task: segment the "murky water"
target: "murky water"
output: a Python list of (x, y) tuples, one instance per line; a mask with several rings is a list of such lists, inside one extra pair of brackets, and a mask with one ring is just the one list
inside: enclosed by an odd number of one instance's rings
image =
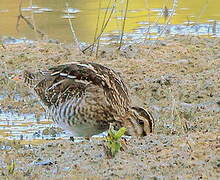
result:
[[(35, 139), (40, 140), (44, 140), (61, 139), (59, 138), (65, 139), (69, 139), (72, 135), (70, 132), (64, 131), (61, 129), (54, 123), (43, 115), (39, 118), (36, 117), (34, 113), (30, 114), (24, 114), (11, 111), (9, 112), (5, 112), (0, 109), (0, 140), (2, 139), (15, 140), (25, 140), (27, 141)], [(84, 139), (79, 137), (74, 137), (74, 141), (79, 141)], [(102, 137), (106, 135), (106, 133), (102, 133), (100, 134), (93, 137)]]
[(35, 114), (22, 114), (15, 112), (5, 112), (0, 109), (0, 139), (8, 139), (15, 140), (13, 139), (22, 140), (43, 139), (67, 138), (68, 138), (70, 134), (66, 134), (66, 133), (62, 131), (58, 132), (54, 131), (54, 133), (48, 132), (50, 133), (43, 133), (47, 130), (54, 129), (56, 128), (56, 126), (52, 121), (48, 119), (43, 116), (40, 118), (36, 118)]
[[(23, 0), (21, 7), (22, 14), (33, 24), (35, 28), (47, 35), (48, 38), (57, 39), (63, 42), (72, 42), (72, 35), (69, 23), (69, 19), (71, 19), (73, 24), (73, 28), (77, 37), (80, 41), (89, 42), (93, 41), (97, 23), (98, 14), (100, 13), (99, 20), (99, 34), (105, 14), (107, 13), (106, 17), (109, 17), (112, 9), (111, 19), (106, 28), (102, 37), (102, 40), (117, 40), (121, 37), (119, 35), (122, 28), (123, 17), (126, 4), (125, 0), (118, 1), (110, 0), (101, 1), (95, 0), (71, 0), (66, 3), (68, 1), (50, 0)], [(125, 26), (126, 38), (131, 39), (141, 40), (145, 38), (154, 38), (163, 36), (165, 34), (189, 34), (211, 36), (220, 36), (220, 13), (219, 9), (220, 5), (220, 0), (154, 0), (136, 0), (134, 1), (129, 1), (127, 17)], [(31, 39), (39, 38), (39, 34), (34, 32), (21, 18), (19, 28), (18, 26), (19, 32), (16, 31), (17, 16), (19, 15), (19, 1), (9, 0), (1, 0), (0, 7), (0, 35), (2, 36), (25, 37)]]

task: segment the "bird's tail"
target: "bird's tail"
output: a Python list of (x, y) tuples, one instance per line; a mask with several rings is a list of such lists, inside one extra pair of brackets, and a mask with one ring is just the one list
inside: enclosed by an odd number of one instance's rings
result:
[(28, 86), (32, 88), (34, 86), (43, 79), (44, 75), (42, 72), (40, 72), (32, 73), (26, 70), (23, 72), (24, 82), (27, 86)]

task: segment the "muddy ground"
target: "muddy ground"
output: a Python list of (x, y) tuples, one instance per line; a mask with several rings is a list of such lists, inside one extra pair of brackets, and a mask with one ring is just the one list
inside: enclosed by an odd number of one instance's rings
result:
[[(130, 179), (220, 179), (220, 155), (219, 151), (220, 145), (219, 121), (220, 117), (220, 39), (212, 39), (196, 37), (179, 37), (170, 37), (153, 45), (147, 44), (138, 44), (126, 47), (119, 51), (115, 50), (114, 46), (102, 47), (99, 58), (81, 53), (70, 45), (45, 42), (35, 42), (31, 44), (17, 44), (0, 46), (0, 93), (6, 97), (0, 99), (1, 108), (8, 111), (13, 110), (23, 113), (34, 112), (39, 116), (43, 111), (38, 102), (17, 78), (24, 69), (35, 70), (42, 69), (55, 65), (75, 61), (86, 60), (100, 63), (119, 71), (129, 86), (133, 99), (133, 103), (140, 105), (150, 110), (156, 119), (155, 133), (144, 138), (132, 138), (128, 140), (126, 148), (112, 159), (108, 159), (104, 149), (105, 141), (101, 139), (93, 139), (89, 141), (75, 142), (64, 140), (49, 141), (42, 144), (22, 141), (7, 141), (2, 139), (0, 143), (0, 179), (6, 178), (13, 179), (97, 179), (121, 179), (125, 178)], [(20, 99), (14, 98), (19, 93)], [(13, 171), (13, 161), (15, 167)]]

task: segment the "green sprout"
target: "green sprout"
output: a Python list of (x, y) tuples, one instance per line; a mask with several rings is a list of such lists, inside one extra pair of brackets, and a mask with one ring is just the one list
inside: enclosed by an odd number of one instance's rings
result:
[(126, 130), (126, 128), (124, 127), (120, 128), (118, 131), (114, 130), (114, 128), (111, 124), (108, 131), (108, 136), (106, 137), (107, 143), (107, 154), (111, 156), (111, 157), (115, 157), (116, 154), (121, 150), (122, 146), (121, 141), (121, 137), (125, 134)]
[(7, 167), (8, 174), (13, 174), (14, 173), (16, 164), (14, 160), (11, 161), (11, 162), (7, 164), (6, 169)]

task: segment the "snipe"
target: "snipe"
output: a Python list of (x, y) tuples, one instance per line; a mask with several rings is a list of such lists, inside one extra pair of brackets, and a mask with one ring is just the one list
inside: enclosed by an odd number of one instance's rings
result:
[(149, 133), (152, 132), (154, 120), (151, 114), (142, 108), (138, 107), (132, 107), (131, 102), (126, 85), (118, 73), (111, 69), (96, 63), (86, 62), (75, 62), (70, 64), (60, 65), (50, 68), (45, 71), (41, 71), (33, 73), (25, 71), (24, 74), (25, 83), (31, 88), (32, 88), (41, 101), (43, 106), (46, 111), (58, 125), (71, 131), (76, 136), (82, 136), (89, 137), (107, 130), (111, 122), (114, 125), (116, 129), (122, 127), (127, 127), (127, 135), (144, 136)]

